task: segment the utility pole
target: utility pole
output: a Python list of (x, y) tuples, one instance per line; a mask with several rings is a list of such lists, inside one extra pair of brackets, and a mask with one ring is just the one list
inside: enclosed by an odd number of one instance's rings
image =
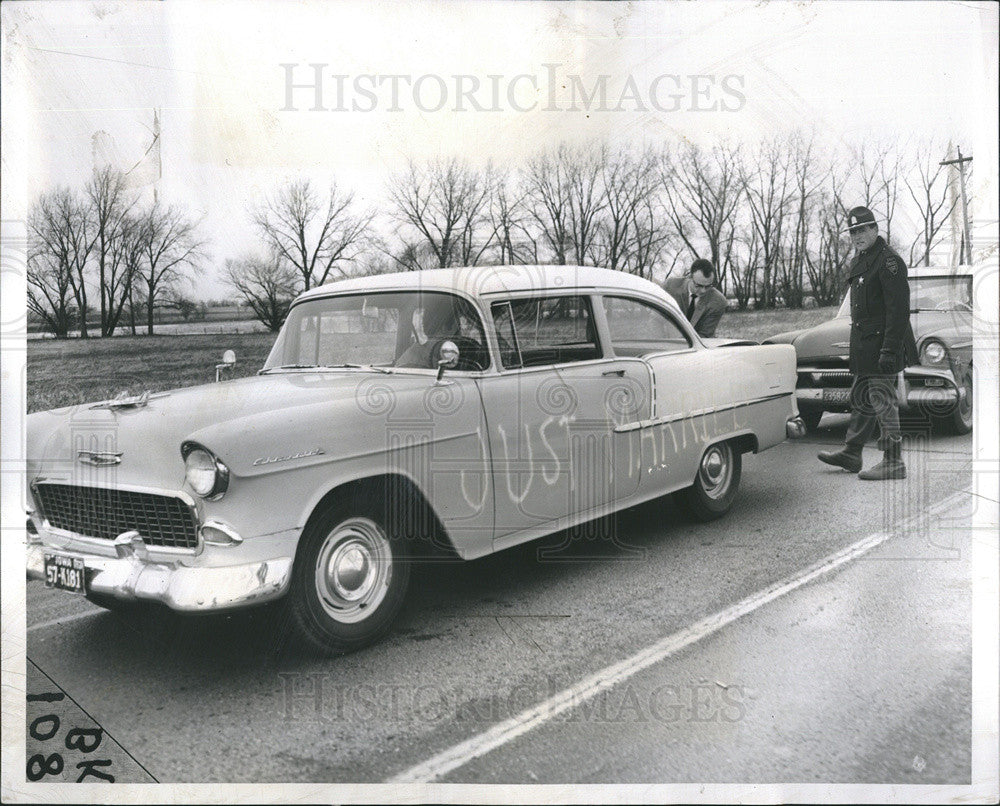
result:
[(956, 159), (942, 161), (938, 164), (943, 166), (958, 165), (959, 169), (960, 188), (963, 222), (963, 230), (961, 247), (960, 264), (971, 263), (971, 235), (966, 188), (965, 169), (965, 164), (974, 160), (971, 156), (963, 157), (959, 146)]

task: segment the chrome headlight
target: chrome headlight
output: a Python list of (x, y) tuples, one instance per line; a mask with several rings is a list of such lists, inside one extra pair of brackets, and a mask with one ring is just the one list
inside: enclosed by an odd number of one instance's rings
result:
[(947, 359), (948, 353), (943, 343), (935, 339), (930, 339), (923, 344), (920, 351), (920, 363), (926, 365), (934, 366), (942, 364)]
[(194, 491), (201, 497), (214, 500), (222, 497), (228, 488), (229, 476), (229, 470), (227, 466), (206, 448), (193, 442), (185, 442), (180, 449), (185, 462), (185, 479)]

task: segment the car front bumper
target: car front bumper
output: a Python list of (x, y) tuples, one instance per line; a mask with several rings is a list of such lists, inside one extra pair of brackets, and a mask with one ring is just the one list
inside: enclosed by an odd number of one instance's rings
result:
[(124, 601), (144, 600), (162, 603), (174, 610), (185, 612), (205, 612), (235, 609), (262, 603), (279, 598), (286, 592), (291, 578), (292, 557), (278, 557), (236, 565), (214, 566), (183, 565), (179, 562), (152, 560), (129, 541), (115, 542), (116, 556), (112, 557), (44, 545), (36, 539), (27, 544), (27, 579), (45, 580), (44, 555), (52, 555), (83, 559), (87, 592)]

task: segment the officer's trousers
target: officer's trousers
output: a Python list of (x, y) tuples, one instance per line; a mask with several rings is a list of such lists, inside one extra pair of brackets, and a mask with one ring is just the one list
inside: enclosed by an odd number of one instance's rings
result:
[(898, 404), (896, 388), (896, 375), (864, 375), (856, 378), (851, 391), (851, 415), (845, 440), (846, 445), (861, 448), (872, 436), (877, 423), (880, 427), (881, 434), (877, 444), (881, 450), (889, 450), (891, 443), (899, 445), (900, 435)]

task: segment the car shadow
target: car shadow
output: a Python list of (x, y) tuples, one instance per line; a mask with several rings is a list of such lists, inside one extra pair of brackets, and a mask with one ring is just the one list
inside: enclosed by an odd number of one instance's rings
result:
[[(667, 496), (470, 562), (456, 559), (419, 560), (411, 564), (411, 586), (397, 627), (397, 635), (418, 641), (444, 613), (471, 613), (482, 610), (484, 604), (492, 610), (508, 608), (514, 583), (518, 598), (530, 597), (541, 590), (586, 575), (595, 563), (641, 563), (648, 549), (664, 538), (664, 531), (691, 524)], [(161, 605), (140, 605), (119, 612), (97, 611), (92, 618), (79, 621), (59, 635), (63, 654), (70, 653), (79, 666), (101, 668), (113, 657), (115, 666), (139, 675), (210, 668), (213, 674), (232, 674), (311, 662), (319, 659), (290, 639), (292, 631), (286, 608), (281, 602), (226, 614), (178, 614)], [(383, 643), (356, 653), (392, 651)], [(32, 642), (41, 650), (50, 639), (33, 635)]]
[[(900, 427), (904, 440), (904, 449), (907, 442), (913, 445), (921, 442), (948, 445), (960, 443), (971, 438), (940, 433), (922, 412), (900, 411)], [(843, 413), (834, 413), (826, 412), (823, 416), (818, 427), (809, 430), (805, 437), (795, 442), (805, 444), (842, 444), (846, 436), (850, 415)], [(874, 449), (874, 441), (867, 446)]]

